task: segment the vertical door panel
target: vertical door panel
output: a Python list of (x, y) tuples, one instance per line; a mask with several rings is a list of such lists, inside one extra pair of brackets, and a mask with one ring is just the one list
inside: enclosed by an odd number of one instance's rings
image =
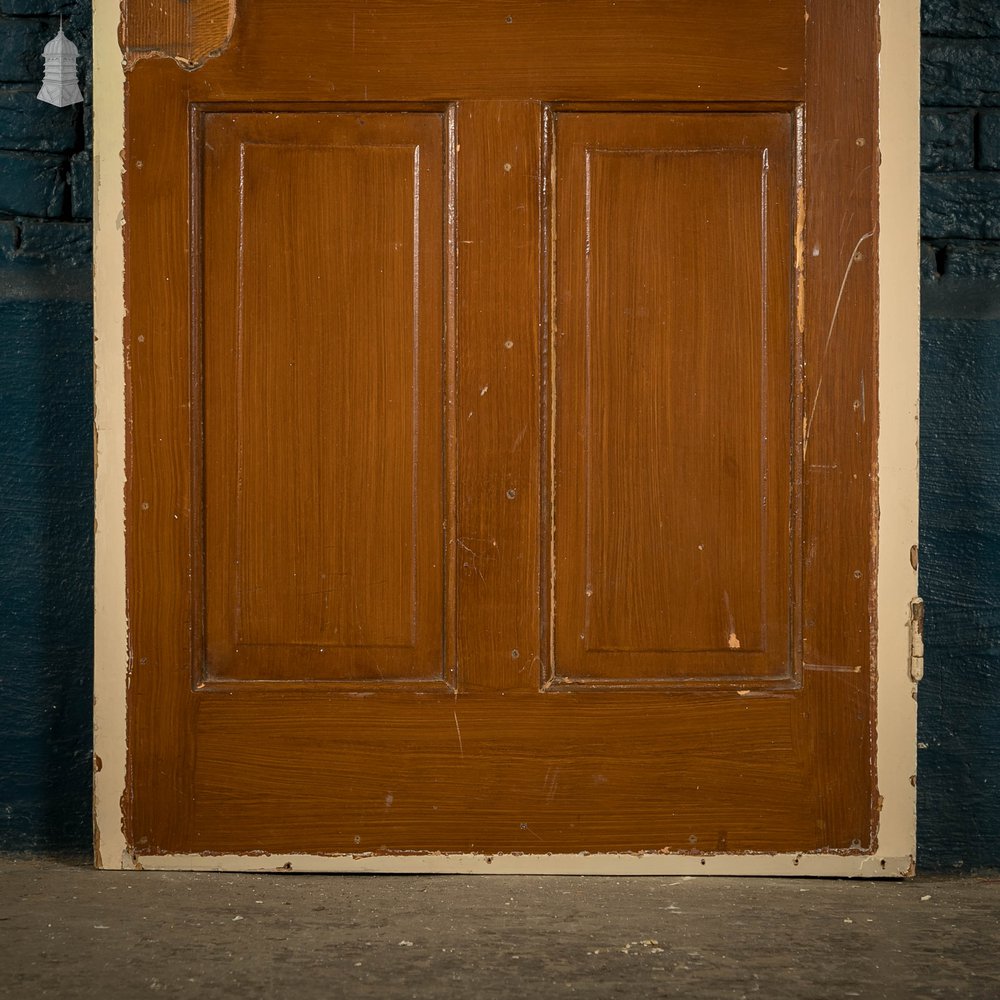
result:
[(207, 113), (199, 130), (203, 183), (198, 215), (202, 240), (205, 641), (208, 679), (325, 680), (441, 679), (445, 676), (443, 493), (447, 460), (443, 450), (445, 219), (445, 118), (441, 113), (296, 113)]
[(568, 114), (555, 115), (553, 411), (554, 679), (619, 681), (790, 678), (796, 668), (793, 641), (793, 377), (798, 363), (793, 348), (793, 213), (795, 168), (791, 114)]

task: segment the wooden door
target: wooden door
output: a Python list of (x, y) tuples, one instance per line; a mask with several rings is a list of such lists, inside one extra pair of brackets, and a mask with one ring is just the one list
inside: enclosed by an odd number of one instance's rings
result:
[(133, 856), (291, 854), (365, 857), (623, 854), (726, 856), (766, 851), (872, 856), (878, 849), (879, 796), (874, 764), (875, 429), (876, 23), (872, 0), (833, 5), (799, 0), (411, 2), (260, 0), (152, 4), (125, 3), (129, 692), (125, 837)]

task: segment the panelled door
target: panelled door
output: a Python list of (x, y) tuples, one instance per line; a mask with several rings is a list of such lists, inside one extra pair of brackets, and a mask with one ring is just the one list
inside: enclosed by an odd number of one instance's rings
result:
[(129, 644), (127, 840), (134, 855), (283, 853), (355, 856), (811, 852), (871, 854), (877, 849), (878, 795), (873, 759), (875, 324), (875, 3), (789, 0), (367, 0), (210, 0), (157, 4), (125, 3)]

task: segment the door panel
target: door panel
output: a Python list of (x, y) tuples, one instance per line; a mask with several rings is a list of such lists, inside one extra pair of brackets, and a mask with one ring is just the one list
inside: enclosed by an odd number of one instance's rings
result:
[(201, 226), (204, 464), (206, 680), (383, 680), (444, 678), (444, 388), (443, 291), (448, 268), (444, 229), (447, 197), (446, 115), (397, 112), (273, 113), (257, 111), (205, 113), (198, 128), (203, 188), (197, 216)]
[(793, 260), (795, 163), (791, 114), (569, 114), (555, 115), (554, 330), (552, 359), (555, 443), (552, 479), (555, 580), (554, 677), (561, 682), (588, 678), (618, 681), (789, 678), (793, 675), (791, 538), (793, 465)]
[(156, 56), (157, 40), (129, 52), (126, 149), (129, 686), (126, 839), (135, 855), (267, 853), (871, 852), (877, 849), (878, 796), (873, 763), (873, 455), (876, 418), (874, 355), (875, 5), (865, 0), (840, 5), (670, 2), (363, 3), (251, 0), (238, 5), (232, 39), (193, 72)]

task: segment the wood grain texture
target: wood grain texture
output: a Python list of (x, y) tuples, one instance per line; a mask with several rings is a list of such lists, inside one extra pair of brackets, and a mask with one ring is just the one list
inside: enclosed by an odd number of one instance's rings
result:
[(590, 678), (619, 681), (791, 678), (794, 672), (791, 527), (794, 516), (791, 388), (798, 361), (793, 350), (793, 245), (796, 162), (791, 114), (576, 113), (555, 115), (554, 336), (551, 389), (555, 435), (552, 519), (555, 565), (553, 677), (558, 681)]
[(222, 50), (229, 41), (235, 20), (237, 0), (125, 0), (123, 4), (122, 43), (127, 62), (131, 64), (141, 58), (164, 57), (171, 58), (188, 67), (196, 67)]
[(199, 206), (203, 376), (204, 508), (206, 677), (212, 679), (444, 679), (444, 485), (449, 461), (444, 449), (444, 287), (451, 266), (444, 247), (447, 161), (445, 112), (267, 113), (259, 107), (250, 112), (210, 112), (198, 124), (197, 156), (204, 152)]
[(875, 461), (878, 423), (876, 266), (872, 238), (877, 226), (877, 10), (871, 0), (852, 0), (834, 10), (819, 2), (809, 3), (808, 62), (810, 69), (806, 98), (805, 226), (802, 238), (804, 387), (801, 395), (803, 432), (802, 625), (805, 676), (802, 727), (810, 730), (813, 785), (825, 833), (835, 842), (856, 843), (873, 851), (877, 840), (877, 794), (874, 771), (874, 701), (877, 471)]
[[(521, 852), (770, 850), (795, 844), (821, 845), (809, 807), (789, 806), (802, 801), (808, 785), (790, 737), (794, 702), (785, 698), (747, 700), (734, 693), (675, 699), (651, 708), (648, 692), (614, 692), (593, 696), (521, 694), (448, 696), (421, 695), (418, 704), (398, 693), (338, 702), (290, 693), (276, 702), (257, 691), (236, 711), (231, 697), (210, 694), (203, 702), (190, 846), (194, 850), (216, 850), (223, 842), (237, 851), (270, 850), (293, 836), (297, 845), (315, 852)], [(253, 704), (258, 724), (248, 733), (244, 723)], [(387, 732), (396, 751), (386, 755)]]
[(539, 379), (540, 320), (541, 114), (537, 103), (514, 101), (461, 102), (457, 120), (457, 260), (458, 400), (455, 408), (458, 449), (458, 527), (456, 539), (458, 571), (459, 673), (462, 690), (538, 690), (541, 663), (538, 586), (539, 530)]
[[(876, 423), (874, 266), (869, 253), (875, 189), (875, 6), (868, 0), (833, 7), (801, 4), (575, 3), (571, 18), (559, 2), (329, 4), (259, 0), (241, 7), (230, 46), (193, 74), (166, 60), (143, 59), (129, 71), (127, 105), (128, 590), (130, 634), (128, 843), (140, 853), (279, 851), (870, 851), (878, 815), (872, 760), (873, 443)], [(691, 114), (693, 122), (747, 111), (781, 154), (785, 235), (769, 238), (770, 308), (800, 302), (794, 329), (767, 372), (785, 371), (791, 419), (763, 449), (750, 400), (764, 355), (747, 346), (719, 357), (720, 371), (742, 388), (714, 421), (735, 458), (735, 494), (717, 501), (744, 512), (762, 455), (794, 456), (781, 497), (802, 493), (803, 515), (785, 547), (751, 539), (748, 548), (791, 570), (803, 594), (788, 629), (803, 632), (803, 671), (784, 691), (727, 683), (649, 690), (543, 685), (549, 666), (546, 606), (553, 574), (548, 520), (552, 387), (562, 391), (551, 362), (550, 256), (552, 162), (559, 191), (561, 167), (544, 124), (550, 102), (557, 112), (627, 117)], [(246, 116), (287, 141), (267, 159), (254, 225), (262, 232), (251, 306), (265, 327), (315, 301), (321, 312), (343, 307), (297, 268), (296, 240), (318, 240), (333, 213), (355, 221), (316, 249), (328, 273), (352, 246), (360, 256), (330, 282), (346, 296), (377, 292), (402, 330), (402, 271), (368, 281), (373, 260), (390, 262), (413, 186), (396, 152), (361, 160), (308, 151), (335, 117), (356, 118), (364, 101), (373, 118), (434, 122), (430, 131), (373, 146), (430, 147), (442, 196), (427, 201), (437, 232), (419, 283), (436, 328), (418, 367), (434, 379), (417, 417), (437, 433), (418, 503), (439, 504), (439, 521), (416, 533), (418, 549), (447, 540), (435, 585), (455, 614), (454, 647), (448, 648), (448, 611), (433, 614), (456, 684), (374, 686), (357, 670), (347, 682), (316, 679), (262, 660), (252, 675), (281, 677), (264, 684), (224, 679), (196, 688), (200, 566), (207, 552), (198, 504), (201, 344), (198, 321), (202, 287), (234, 288), (232, 166), (206, 164), (228, 193), (206, 200), (201, 232), (218, 234), (218, 251), (198, 253), (197, 115)], [(302, 479), (301, 436), (321, 441), (338, 405), (358, 406), (367, 443), (333, 435), (369, 471), (377, 425), (413, 441), (401, 407), (371, 405), (368, 372), (378, 363), (377, 387), (408, 388), (400, 357), (381, 357), (373, 334), (362, 357), (339, 368), (320, 350), (327, 340), (308, 324), (305, 340), (257, 336), (253, 395), (281, 418), (250, 425), (261, 471), (275, 455), (281, 477)], [(703, 306), (717, 325), (750, 308), (721, 300), (734, 288), (747, 297), (759, 264), (739, 262), (725, 218), (741, 219), (751, 175), (736, 152), (688, 176), (711, 201), (707, 221), (717, 235), (676, 267), (715, 269), (731, 277)], [(629, 208), (650, 256), (671, 251), (636, 205), (668, 206), (684, 172), (653, 157), (632, 170), (603, 162), (597, 217), (615, 247), (627, 238), (615, 206)], [(600, 629), (665, 643), (719, 642), (718, 598), (707, 608), (695, 603), (677, 636), (607, 610)], [(221, 341), (206, 346), (206, 416), (240, 385), (224, 344), (232, 310), (210, 293)], [(622, 398), (637, 376), (614, 351), (608, 326), (599, 385), (614, 421), (647, 427), (652, 409), (626, 410)], [(262, 628), (318, 638), (336, 623), (286, 592), (282, 614), (256, 609)], [(392, 510), (356, 510), (359, 533), (342, 548), (363, 558), (381, 522), (402, 547), (401, 501)], [(788, 204), (790, 148), (789, 113), (805, 98), (803, 207)], [(732, 605), (741, 645), (764, 646), (752, 587), (745, 583)], [(632, 271), (607, 257), (605, 274), (626, 299), (661, 273), (647, 255)], [(378, 603), (362, 579), (363, 623), (378, 609), (384, 634), (398, 633), (407, 600), (395, 591)], [(283, 503), (304, 503), (303, 521), (343, 523), (299, 481), (273, 484)], [(317, 569), (323, 560), (294, 535), (301, 527), (286, 515), (274, 535)], [(280, 361), (309, 369), (300, 407), (290, 406), (296, 386)], [(788, 273), (788, 232), (794, 216), (805, 221), (793, 238), (800, 285)], [(365, 191), (392, 188), (381, 204), (357, 225)], [(601, 555), (607, 578), (620, 579), (618, 543)], [(242, 140), (225, 125), (215, 154), (224, 159)], [(704, 442), (695, 414), (676, 412), (688, 435)], [(708, 463), (707, 483), (726, 472), (725, 450)], [(429, 284), (451, 246), (456, 270)], [(650, 590), (667, 594), (651, 563), (642, 572)], [(650, 497), (664, 485), (645, 471), (637, 482)], [(332, 489), (333, 464), (308, 471)], [(695, 355), (686, 363), (703, 380), (711, 364)], [(651, 355), (658, 378), (666, 376), (668, 353)], [(411, 334), (391, 342), (412, 360)], [(317, 173), (341, 179), (316, 194)], [(400, 557), (371, 572), (403, 573)], [(618, 425), (606, 441), (630, 439)], [(633, 662), (619, 676), (644, 676)], [(648, 306), (670, 310), (662, 293)], [(687, 203), (678, 217), (698, 221)]]
[[(388, 100), (517, 99), (789, 100), (803, 97), (805, 20), (800, 0), (702, 0), (635, 0), (613, 5), (604, 0), (573, 0), (572, 11), (555, 0), (425, 0), (316, 3), (311, 0), (248, 0), (238, 5), (230, 40), (198, 77), (213, 99), (256, 100), (263, 83), (272, 100)], [(218, 23), (219, 9), (234, 0), (177, 0), (163, 5), (145, 0), (125, 0), (127, 30), (135, 36), (135, 50), (164, 56), (205, 49), (210, 40), (193, 47), (191, 33), (214, 34), (202, 25)]]

